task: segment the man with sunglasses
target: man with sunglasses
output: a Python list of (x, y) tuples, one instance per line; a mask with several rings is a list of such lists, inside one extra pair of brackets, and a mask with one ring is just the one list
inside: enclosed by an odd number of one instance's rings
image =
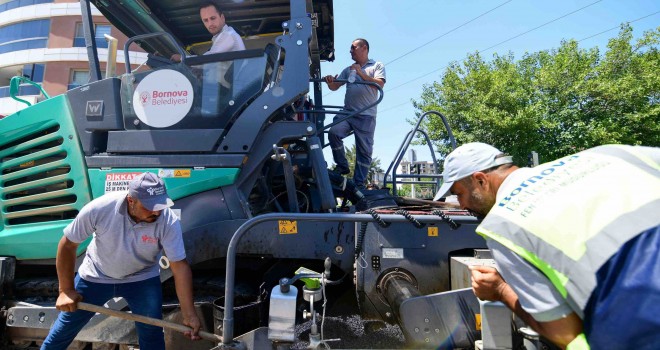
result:
[[(386, 79), (385, 66), (381, 63), (368, 58), (369, 44), (366, 39), (358, 38), (353, 41), (350, 48), (351, 58), (356, 62), (345, 69), (337, 76), (327, 75), (325, 80), (330, 90), (335, 91), (345, 84), (344, 82), (337, 82), (336, 79), (347, 80), (354, 69), (356, 83), (349, 82), (346, 88), (344, 107), (344, 111), (361, 111), (356, 115), (344, 121), (333, 126), (329, 131), (329, 139), (337, 172), (344, 175), (350, 172), (344, 149), (343, 139), (353, 132), (355, 136), (356, 154), (356, 161), (353, 180), (358, 187), (363, 188), (371, 165), (376, 123), (377, 108), (374, 104), (378, 99), (379, 91), (374, 87), (356, 82), (368, 82), (375, 83), (383, 89)], [(346, 115), (336, 115), (333, 120), (340, 119)]]
[[(131, 180), (128, 192), (109, 192), (84, 206), (74, 220), (64, 230), (64, 234), (58, 245), (56, 264), (60, 293), (55, 306), (60, 312), (41, 349), (65, 349), (95, 313), (76, 309), (79, 301), (101, 306), (113, 297), (124, 297), (133, 313), (154, 318), (162, 318), (162, 293), (158, 261), (164, 251), (170, 263), (185, 324), (194, 330), (185, 335), (192, 339), (199, 339), (197, 334), (201, 324), (193, 304), (192, 273), (187, 262), (179, 219), (170, 208), (174, 204), (167, 194), (163, 180), (148, 171)], [(165, 349), (163, 328), (136, 322), (140, 349)], [(78, 246), (93, 235), (77, 273), (74, 274)]]

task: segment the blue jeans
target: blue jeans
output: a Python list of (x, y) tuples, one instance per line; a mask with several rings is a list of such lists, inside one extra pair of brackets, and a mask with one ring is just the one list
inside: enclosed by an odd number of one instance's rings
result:
[(624, 350), (628, 349), (645, 350), (657, 349), (660, 339), (660, 318), (660, 277), (660, 225), (648, 230), (627, 242), (597, 273), (597, 287), (593, 292), (585, 309), (584, 332), (592, 349)]
[[(372, 116), (358, 115), (346, 120), (330, 128), (328, 139), (331, 147), (334, 160), (338, 168), (348, 170), (349, 166), (345, 153), (344, 145), (342, 140), (346, 137), (353, 131), (355, 137), (356, 153), (356, 161), (353, 179), (357, 187), (364, 187), (372, 161), (372, 156), (376, 123), (376, 117)], [(345, 116), (335, 116), (334, 120), (344, 117)]]
[[(162, 292), (160, 278), (156, 277), (142, 281), (130, 283), (105, 284), (86, 281), (76, 274), (75, 281), (75, 288), (82, 297), (84, 302), (96, 305), (103, 305), (110, 299), (114, 297), (124, 297), (133, 313), (159, 319), (162, 319)], [(41, 348), (43, 350), (65, 350), (80, 331), (95, 314), (91, 312), (79, 310), (73, 312), (60, 312)], [(165, 350), (163, 328), (136, 322), (136, 327), (139, 341), (140, 350), (149, 350), (154, 349)]]

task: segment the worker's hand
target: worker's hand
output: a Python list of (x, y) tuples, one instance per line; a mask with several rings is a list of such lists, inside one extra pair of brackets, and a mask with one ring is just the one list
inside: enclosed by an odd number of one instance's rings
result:
[(355, 70), (357, 74), (358, 75), (364, 79), (363, 74), (362, 66), (356, 62), (349, 67), (349, 70)]
[(500, 301), (507, 284), (495, 268), (486, 266), (470, 266), (473, 293), (481, 300), (496, 301)]
[(328, 75), (324, 77), (325, 80), (327, 84), (335, 83), (334, 82), (334, 80), (337, 79), (337, 75), (336, 75), (333, 77), (332, 75)]
[(198, 335), (198, 333), (201, 327), (201, 323), (199, 318), (198, 318), (197, 314), (191, 314), (193, 315), (184, 316), (183, 324), (193, 329), (190, 331), (184, 332), (184, 335), (192, 340), (198, 340), (202, 338)]
[(77, 310), (77, 303), (83, 300), (81, 295), (75, 290), (64, 290), (60, 292), (60, 293), (56, 302), (56, 309), (62, 311), (69, 312), (73, 312)]
[(181, 62), (181, 55), (179, 54), (174, 54), (170, 57), (170, 61), (171, 60), (175, 62)]

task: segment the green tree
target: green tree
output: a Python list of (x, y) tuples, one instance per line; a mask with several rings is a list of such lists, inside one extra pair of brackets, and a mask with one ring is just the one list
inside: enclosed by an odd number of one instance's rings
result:
[[(504, 55), (495, 54), (490, 62), (485, 61), (479, 53), (471, 54), (461, 63), (454, 62), (445, 70), (440, 81), (425, 86), (419, 100), (413, 102), (418, 115), (430, 110), (438, 110), (447, 117), (458, 144), (476, 141), (489, 143), (514, 156), (514, 162), (525, 165), (530, 151), (538, 151), (541, 162), (548, 161), (584, 149), (607, 143), (617, 143), (660, 146), (660, 54), (657, 49), (660, 38), (660, 27), (646, 32), (641, 38), (632, 44), (632, 27), (623, 24), (618, 35), (609, 41), (606, 51), (602, 56), (597, 48), (581, 49), (575, 40), (562, 41), (558, 49), (526, 54), (517, 61), (511, 53)], [(432, 116), (424, 124), (436, 149), (443, 155), (450, 151), (449, 139), (440, 118)]]

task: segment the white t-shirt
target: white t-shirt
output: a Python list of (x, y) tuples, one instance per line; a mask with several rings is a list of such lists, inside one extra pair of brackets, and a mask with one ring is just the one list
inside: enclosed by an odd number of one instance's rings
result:
[(179, 218), (168, 208), (162, 211), (158, 219), (152, 223), (135, 223), (128, 214), (127, 209), (126, 192), (112, 192), (95, 199), (83, 207), (73, 222), (64, 229), (64, 235), (74, 243), (81, 243), (93, 234), (93, 238), (87, 249), (85, 257), (78, 271), (79, 275), (87, 281), (99, 283), (127, 283), (145, 280), (160, 275), (158, 261), (163, 251), (170, 261), (180, 261), (186, 258)]
[(203, 55), (210, 54), (227, 52), (245, 50), (245, 47), (241, 37), (231, 26), (225, 25), (221, 31), (217, 34), (213, 36), (212, 41), (212, 47)]

